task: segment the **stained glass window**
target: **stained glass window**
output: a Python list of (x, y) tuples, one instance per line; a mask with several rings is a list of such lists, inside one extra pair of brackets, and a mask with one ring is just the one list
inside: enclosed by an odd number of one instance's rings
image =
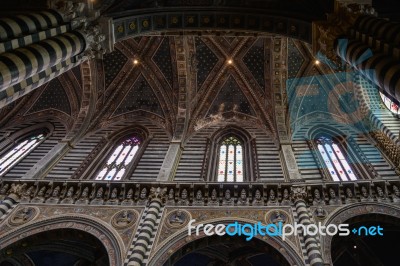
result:
[(344, 181), (357, 180), (357, 179), (354, 173), (346, 159), (346, 158), (338, 144), (337, 144), (330, 138), (325, 137), (321, 137), (317, 139), (318, 149), (331, 176), (334, 181)]
[(101, 171), (97, 174), (96, 180), (121, 180), (128, 166), (132, 161), (135, 155), (139, 148), (141, 142), (139, 138), (135, 137), (130, 137), (121, 142), (113, 151), (106, 162)]
[(222, 141), (220, 145), (219, 152), (218, 175), (218, 182), (243, 182), (243, 154), (242, 156), (243, 151), (241, 142), (237, 138), (230, 136)]
[(1, 176), (14, 166), (18, 162), (36, 147), (37, 147), (46, 136), (48, 132), (45, 130), (41, 130), (31, 133), (29, 136), (22, 139), (16, 143), (15, 147), (10, 150), (6, 153), (0, 157), (0, 176)]
[(399, 106), (387, 97), (384, 94), (380, 93), (380, 96), (384, 104), (387, 108), (388, 109), (393, 113), (397, 115), (400, 115), (400, 113)]

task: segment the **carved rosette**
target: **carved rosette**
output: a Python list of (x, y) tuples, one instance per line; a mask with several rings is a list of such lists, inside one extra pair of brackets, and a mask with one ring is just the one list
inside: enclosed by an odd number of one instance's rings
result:
[(281, 221), (282, 224), (290, 223), (290, 218), (289, 220), (290, 215), (285, 211), (274, 209), (276, 210), (272, 210), (266, 213), (265, 217), (264, 217), (266, 225), (267, 224), (274, 224), (278, 225)]
[(177, 210), (172, 211), (167, 214), (165, 222), (168, 228), (181, 228), (187, 225), (191, 218), (191, 216), (189, 212), (185, 210), (181, 209), (177, 209)]
[(116, 213), (115, 213), (111, 220), (111, 223), (114, 228), (119, 229), (123, 229), (131, 226), (137, 222), (139, 215), (136, 211), (132, 210), (122, 210)]
[(18, 226), (29, 222), (35, 218), (36, 218), (39, 213), (39, 211), (37, 208), (33, 207), (23, 207), (19, 209), (9, 218), (9, 220), (8, 221), (11, 226)]

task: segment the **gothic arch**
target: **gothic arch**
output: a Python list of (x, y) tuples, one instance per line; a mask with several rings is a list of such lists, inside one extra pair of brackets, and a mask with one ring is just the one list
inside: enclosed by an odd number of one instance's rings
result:
[[(308, 143), (316, 161), (320, 168), (323, 176), (329, 181), (330, 174), (323, 170), (326, 169), (325, 165), (321, 156), (318, 150), (316, 143), (317, 138), (321, 136), (326, 136), (331, 138), (339, 146), (343, 153), (347, 156), (347, 160), (353, 170), (359, 177), (372, 178), (379, 176), (366, 157), (358, 145), (354, 138), (354, 132), (347, 128), (334, 128), (330, 125), (324, 125), (320, 124), (314, 126), (308, 130), (305, 137), (309, 140)], [(369, 167), (365, 167), (366, 163)], [(367, 138), (368, 142), (370, 140)]]
[[(185, 228), (179, 231), (171, 236), (163, 242), (161, 247), (157, 247), (156, 251), (153, 254), (149, 259), (148, 265), (153, 266), (160, 266), (164, 264), (172, 254), (191, 242), (207, 237), (201, 228), (199, 236), (194, 235), (188, 236), (188, 230), (186, 226)], [(269, 237), (265, 239), (257, 236), (256, 238), (264, 243), (269, 246), (273, 248), (288, 261), (290, 265), (295, 265), (299, 266), (304, 264), (303, 260), (299, 254), (298, 254), (293, 246), (293, 244), (288, 241), (284, 241), (277, 237)], [(212, 224), (214, 225), (222, 223), (223, 224), (228, 224), (236, 221), (241, 224), (248, 223), (255, 223), (255, 221), (245, 219), (241, 218), (233, 218), (229, 219), (214, 219), (201, 222), (204, 224)]]
[[(336, 210), (329, 215), (323, 224), (324, 225), (345, 223), (347, 221), (352, 218), (365, 215), (372, 214), (384, 215), (396, 218), (400, 218), (400, 207), (387, 204), (377, 203), (367, 203), (358, 203), (350, 205), (345, 206)], [(332, 241), (333, 237), (328, 235), (321, 237), (321, 244), (324, 257), (325, 255), (324, 261), (332, 265), (332, 255), (331, 257)]]
[(96, 147), (87, 157), (81, 164), (80, 166), (74, 174), (72, 178), (82, 178), (86, 179), (91, 177), (94, 173), (100, 169), (99, 166), (103, 165), (108, 158), (110, 154), (117, 144), (125, 138), (130, 135), (134, 135), (139, 137), (143, 141), (140, 145), (139, 149), (135, 155), (134, 161), (129, 165), (128, 170), (124, 175), (124, 177), (131, 175), (135, 169), (147, 146), (153, 136), (145, 127), (137, 125), (133, 125), (113, 133), (109, 136), (103, 139)]
[(21, 226), (3, 235), (0, 239), (0, 248), (2, 249), (18, 241), (41, 232), (58, 229), (74, 229), (84, 231), (96, 237), (104, 246), (108, 252), (109, 262), (111, 266), (118, 266), (123, 264), (123, 252), (125, 248), (123, 243), (117, 232), (109, 227), (106, 223), (98, 219), (84, 215), (65, 215), (53, 218), (45, 218), (23, 226)]
[[(9, 130), (5, 137), (11, 141), (15, 142), (17, 140), (32, 131), (42, 128), (46, 128), (49, 132), (48, 134), (51, 135), (54, 130), (54, 125), (48, 122), (44, 122), (46, 123), (40, 123), (30, 126), (28, 126), (22, 129), (15, 131), (14, 131)], [(0, 147), (3, 148), (5, 147), (3, 146), (0, 141)]]
[(243, 151), (243, 166), (244, 174), (246, 175), (243, 181), (247, 182), (254, 181), (258, 179), (258, 170), (257, 157), (255, 137), (245, 130), (237, 126), (229, 125), (219, 130), (212, 135), (209, 140), (206, 149), (208, 154), (207, 157), (208, 158), (207, 163), (205, 163), (203, 167), (201, 176), (208, 181), (217, 181), (217, 175), (219, 155), (219, 146), (221, 142), (225, 138), (229, 136), (234, 136), (239, 139), (242, 143)]

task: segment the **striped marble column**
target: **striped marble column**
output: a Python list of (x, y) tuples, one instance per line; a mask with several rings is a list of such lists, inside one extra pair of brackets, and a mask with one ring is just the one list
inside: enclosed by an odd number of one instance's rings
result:
[(85, 60), (83, 59), (74, 60), (68, 59), (33, 76), (13, 86), (6, 89), (7, 90), (0, 91), (0, 108), (4, 107), (4, 106), (13, 101), (27, 94), (33, 90), (37, 88), (71, 69), (81, 64)]
[(85, 50), (86, 46), (85, 36), (81, 32), (73, 31), (32, 44), (28, 46), (4, 53), (0, 55), (0, 91), (19, 83), (24, 80), (47, 69), (52, 67), (65, 60), (79, 54)]
[(17, 38), (8, 40), (3, 42), (0, 42), (0, 54), (5, 52), (29, 45), (49, 38), (52, 37), (65, 33), (71, 29), (70, 25), (66, 24), (68, 25), (63, 25), (45, 30), (36, 32), (31, 34), (22, 36)]
[[(300, 224), (306, 226), (311, 224), (311, 220), (308, 211), (305, 200), (307, 196), (306, 191), (304, 187), (292, 187), (291, 196), (294, 202), (296, 211)], [(321, 253), (316, 237), (308, 235), (303, 235), (308, 258), (309, 260), (309, 264), (313, 266), (322, 266), (324, 265)]]
[(349, 41), (345, 40), (338, 40), (337, 44), (335, 48), (337, 55), (353, 67), (361, 72), (362, 75), (370, 80), (380, 87), (384, 91), (387, 96), (400, 101), (400, 65), (398, 60), (388, 55), (381, 53), (373, 53), (369, 46), (358, 41), (353, 40)]
[(14, 207), (17, 203), (12, 197), (6, 197), (4, 200), (0, 201), (0, 220), (2, 220), (9, 210)]
[[(25, 189), (26, 188), (26, 184), (21, 185), (21, 184), (16, 185), (14, 184), (11, 185), (11, 189), (7, 191), (8, 187), (7, 183), (2, 189), (3, 191), (6, 187), (7, 188), (4, 192), (4, 193), (1, 197), (4, 199), (0, 200), (0, 221), (4, 219), (9, 211), (17, 205), (20, 199), (20, 197), (22, 193)], [(4, 194), (8, 194), (9, 195), (4, 196)]]
[(61, 13), (57, 11), (53, 10), (47, 10), (40, 12), (36, 13), (32, 13), (21, 15), (17, 15), (12, 17), (6, 18), (0, 18), (0, 42), (3, 42), (12, 39), (18, 38), (22, 36), (27, 35), (41, 31), (47, 30), (51, 28), (56, 27), (64, 23), (64, 19)]
[[(369, 15), (364, 15), (359, 17), (353, 25), (353, 29), (356, 34), (356, 37), (364, 42), (379, 42), (383, 48), (389, 52), (395, 47), (400, 48), (400, 23), (391, 22), (384, 19)], [(370, 37), (367, 40), (366, 36)], [(383, 47), (386, 45), (388, 47)]]
[(156, 198), (151, 201), (142, 226), (139, 230), (139, 234), (137, 238), (137, 241), (133, 244), (133, 248), (131, 250), (131, 256), (129, 257), (127, 265), (130, 266), (139, 266), (144, 265), (144, 260), (146, 256), (146, 253), (151, 243), (152, 236), (155, 231), (156, 226), (157, 222), (162, 206), (162, 201), (158, 198)]

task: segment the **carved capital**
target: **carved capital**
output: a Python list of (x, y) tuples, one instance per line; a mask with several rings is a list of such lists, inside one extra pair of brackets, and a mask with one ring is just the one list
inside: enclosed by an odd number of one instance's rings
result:
[(102, 33), (102, 29), (100, 25), (92, 25), (87, 27), (83, 27), (80, 31), (85, 38), (86, 44), (86, 49), (84, 53), (82, 55), (82, 59), (86, 59), (101, 58), (104, 53), (106, 52), (105, 45), (106, 36)]
[(159, 187), (155, 188), (156, 187), (152, 187), (150, 190), (150, 194), (149, 196), (150, 200), (160, 200), (164, 204), (167, 198), (167, 188), (163, 188)]
[(335, 1), (335, 8), (333, 13), (327, 15), (327, 21), (319, 21), (313, 22), (312, 34), (313, 36), (313, 53), (316, 54), (319, 52), (325, 55), (328, 59), (337, 64), (341, 61), (336, 54), (334, 47), (335, 42), (338, 38), (346, 35), (350, 27), (352, 27), (359, 16), (364, 15), (370, 15), (377, 16), (375, 10), (369, 5), (365, 4), (349, 3), (342, 1)]
[(291, 197), (293, 201), (294, 202), (301, 201), (305, 201), (307, 196), (306, 188), (302, 186), (295, 186), (291, 187)]
[(60, 0), (62, 1), (58, 1), (54, 4), (55, 10), (59, 12), (63, 17), (64, 21), (71, 21), (76, 18), (80, 16), (84, 11), (85, 7), (85, 4), (71, 1), (66, 1)]

